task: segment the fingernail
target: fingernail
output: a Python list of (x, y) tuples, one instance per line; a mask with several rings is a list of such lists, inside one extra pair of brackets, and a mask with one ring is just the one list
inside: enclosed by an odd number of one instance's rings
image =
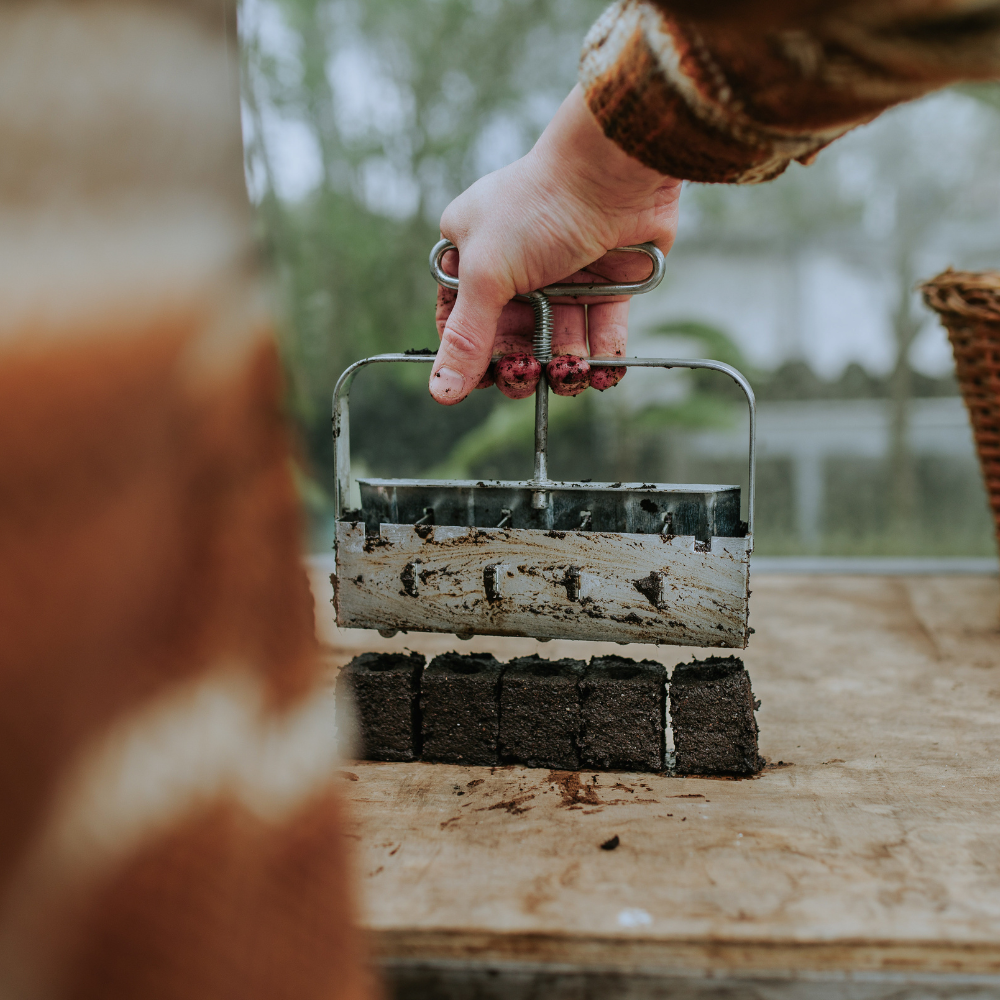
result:
[(444, 398), (453, 398), (461, 395), (465, 380), (459, 373), (443, 366), (431, 375), (430, 386), (431, 392), (435, 397)]

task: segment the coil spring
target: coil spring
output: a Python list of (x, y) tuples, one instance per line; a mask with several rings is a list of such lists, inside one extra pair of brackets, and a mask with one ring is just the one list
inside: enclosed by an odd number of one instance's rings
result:
[(536, 291), (529, 294), (535, 317), (535, 326), (533, 344), (534, 357), (543, 365), (550, 361), (552, 357), (551, 348), (553, 329), (552, 307), (547, 296), (542, 292)]

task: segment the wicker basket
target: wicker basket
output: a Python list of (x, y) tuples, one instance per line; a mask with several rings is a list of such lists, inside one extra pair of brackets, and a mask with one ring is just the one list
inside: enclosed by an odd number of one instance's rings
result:
[(980, 461), (1000, 543), (1000, 272), (962, 272), (949, 269), (920, 286), (925, 302), (940, 315), (949, 335), (956, 362), (956, 373), (970, 417)]

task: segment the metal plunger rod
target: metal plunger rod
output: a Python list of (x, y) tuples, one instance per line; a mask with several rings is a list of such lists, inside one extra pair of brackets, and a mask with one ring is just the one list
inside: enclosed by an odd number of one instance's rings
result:
[(540, 483), (548, 482), (547, 461), (548, 408), (548, 384), (544, 367), (551, 359), (551, 344), (553, 327), (552, 308), (548, 298), (542, 291), (535, 291), (529, 296), (535, 315), (535, 326), (533, 348), (535, 357), (543, 367), (536, 390), (535, 399), (535, 446), (534, 481)]
[(534, 482), (548, 482), (547, 463), (548, 395), (548, 386), (546, 377), (543, 371), (538, 384), (535, 396), (535, 443)]

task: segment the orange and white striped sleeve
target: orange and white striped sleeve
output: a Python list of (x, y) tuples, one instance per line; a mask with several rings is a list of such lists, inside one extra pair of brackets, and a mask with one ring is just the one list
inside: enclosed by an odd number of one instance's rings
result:
[(593, 26), (583, 45), (580, 79), (590, 108), (608, 137), (641, 162), (667, 175), (704, 182), (757, 183), (781, 174), (793, 159), (808, 164), (825, 145), (889, 107), (959, 81), (988, 80), (1000, 77), (1000, 2), (996, 0), (859, 0), (852, 2), (774, 0), (616, 0)]
[(101, 3), (0, 4), (0, 141), (5, 155), (0, 177), (0, 508), (0, 996), (90, 998), (368, 1000), (375, 996), (357, 928), (329, 686), (314, 638), (313, 603), (300, 555), (302, 527), (291, 471), (280, 364), (255, 250), (241, 144), (235, 0), (105, 0)]

